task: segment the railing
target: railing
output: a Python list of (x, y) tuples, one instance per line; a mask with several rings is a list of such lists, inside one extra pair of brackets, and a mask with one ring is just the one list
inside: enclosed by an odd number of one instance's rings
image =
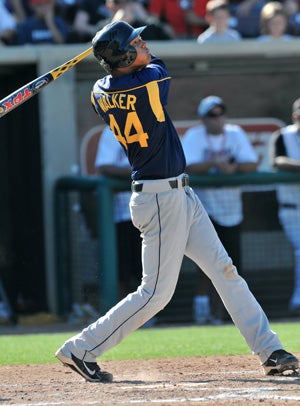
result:
[[(115, 228), (113, 218), (113, 196), (116, 191), (130, 190), (130, 182), (101, 176), (67, 176), (57, 180), (55, 187), (55, 217), (56, 275), (56, 282), (58, 302), (58, 313), (65, 316), (70, 310), (70, 293), (68, 287), (68, 282), (71, 271), (69, 265), (70, 259), (69, 254), (68, 229), (69, 225), (68, 206), (68, 194), (72, 191), (80, 192), (91, 191), (95, 193), (97, 210), (96, 225), (98, 240), (98, 247), (97, 262), (99, 281), (99, 300), (101, 313), (107, 312), (118, 300), (117, 256)], [(190, 186), (209, 187), (240, 185), (274, 185), (278, 183), (300, 183), (300, 173), (276, 172), (257, 172), (253, 173), (229, 175), (220, 174), (216, 175), (190, 175)]]

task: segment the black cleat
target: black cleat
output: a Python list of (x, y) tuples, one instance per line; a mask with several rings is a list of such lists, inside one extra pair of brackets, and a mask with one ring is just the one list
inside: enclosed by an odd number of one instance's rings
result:
[(264, 369), (265, 375), (274, 375), (283, 373), (285, 371), (289, 371), (296, 372), (299, 366), (298, 364), (298, 360), (293, 354), (289, 353), (282, 349), (273, 352), (269, 357), (266, 362), (262, 365)]
[(61, 348), (54, 355), (62, 362), (64, 366), (68, 367), (82, 376), (86, 381), (93, 382), (101, 382), (103, 383), (112, 382), (113, 376), (111, 373), (101, 370), (99, 366), (96, 362), (86, 362), (77, 358), (74, 354), (70, 353), (70, 356), (65, 355)]

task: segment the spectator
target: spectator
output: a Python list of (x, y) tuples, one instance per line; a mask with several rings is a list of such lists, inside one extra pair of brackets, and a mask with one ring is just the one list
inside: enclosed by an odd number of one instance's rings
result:
[(230, 16), (231, 18), (229, 6), (226, 0), (210, 0), (206, 6), (206, 18), (209, 25), (208, 29), (198, 36), (197, 41), (199, 44), (217, 42), (229, 42), (240, 41), (241, 39), (239, 32), (233, 29), (229, 28)]
[[(294, 286), (293, 293), (290, 299), (289, 306), (290, 311), (295, 315), (300, 316), (300, 184), (286, 184), (278, 184), (276, 188), (279, 207), (278, 215), (279, 219), (288, 239), (292, 244), (294, 252)], [(300, 98), (293, 103), (292, 112), (292, 120), (293, 124), (287, 126), (275, 132), (272, 136), (270, 144), (270, 162), (273, 167), (279, 170), (298, 172), (300, 171)]]
[(150, 15), (146, 9), (141, 3), (136, 0), (106, 0), (106, 7), (110, 10), (111, 14), (110, 22), (119, 21), (124, 21), (128, 23), (134, 27), (147, 26), (143, 33), (144, 40), (168, 40), (172, 38), (170, 31), (166, 26), (166, 24), (160, 24), (159, 20), (155, 17)]
[[(261, 34), (260, 21), (261, 10), (271, 0), (229, 0), (232, 13), (234, 17), (234, 26), (241, 34), (244, 38), (256, 38)], [(299, 0), (280, 0), (288, 19), (288, 33), (295, 35), (299, 35), (300, 31), (300, 19)]]
[[(120, 298), (124, 297), (131, 291), (132, 281), (134, 287), (140, 281), (142, 276), (141, 253), (141, 240), (139, 231), (132, 225), (129, 207), (131, 192), (126, 192), (117, 193), (114, 198), (114, 220), (116, 225), (117, 235), (118, 258), (119, 278), (119, 286)], [(130, 179), (131, 172), (127, 157), (121, 146), (114, 137), (108, 125), (103, 131), (100, 138), (95, 163), (98, 173), (107, 176)]]
[[(198, 109), (198, 113), (202, 120), (200, 125), (190, 128), (185, 134), (182, 141), (187, 163), (187, 173), (194, 174), (214, 174), (218, 173), (233, 174), (239, 172), (251, 172), (257, 170), (258, 160), (253, 148), (242, 128), (236, 125), (226, 123), (226, 107), (222, 99), (216, 96), (209, 96), (201, 100)], [(240, 187), (228, 187), (224, 188), (195, 188), (196, 192), (213, 223), (221, 241), (238, 269), (241, 270), (240, 251), (240, 229), (243, 216), (241, 192)], [(205, 274), (201, 272), (199, 278), (199, 291), (194, 300), (194, 311), (195, 321), (201, 324), (210, 320), (215, 324), (219, 324), (225, 320), (226, 312), (222, 302), (212, 284)]]
[(78, 42), (89, 42), (100, 28), (107, 23), (108, 19), (111, 18), (111, 14), (106, 5), (105, 0), (82, 0), (77, 9), (74, 19), (73, 29), (77, 36)]
[(260, 34), (260, 13), (263, 6), (270, 0), (244, 0), (239, 2), (231, 2), (231, 10), (235, 10), (236, 25), (235, 28), (239, 31), (243, 38), (257, 38)]
[(276, 1), (267, 3), (262, 9), (260, 16), (261, 35), (258, 38), (259, 41), (282, 40), (290, 40), (294, 37), (286, 33), (288, 26), (288, 18), (283, 6), (280, 2)]
[(17, 26), (17, 37), (16, 42), (18, 45), (29, 44), (61, 44), (66, 42), (69, 32), (69, 27), (63, 19), (55, 15), (55, 0), (29, 0), (33, 11), (33, 16), (26, 19)]
[(0, 45), (11, 45), (14, 41), (15, 32), (16, 26), (16, 22), (13, 16), (7, 9), (1, 1), (0, 3)]
[(170, 36), (174, 39), (182, 39), (187, 37), (187, 27), (185, 19), (185, 12), (183, 7), (182, 9), (180, 0), (149, 0), (148, 9), (149, 13), (159, 19), (160, 23), (167, 26), (168, 31)]

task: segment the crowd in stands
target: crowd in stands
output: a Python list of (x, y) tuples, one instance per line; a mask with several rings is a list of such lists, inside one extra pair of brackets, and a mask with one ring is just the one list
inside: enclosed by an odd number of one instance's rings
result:
[(300, 0), (283, 0), (279, 1), (257, 0), (0, 0), (0, 45), (48, 44), (83, 43), (91, 41), (96, 32), (109, 22), (123, 20), (135, 27), (143, 25), (148, 27), (143, 33), (143, 40), (150, 40), (196, 39), (199, 44), (209, 42), (240, 41), (244, 39), (256, 39), (263, 41), (274, 39), (289, 40), (300, 37)]

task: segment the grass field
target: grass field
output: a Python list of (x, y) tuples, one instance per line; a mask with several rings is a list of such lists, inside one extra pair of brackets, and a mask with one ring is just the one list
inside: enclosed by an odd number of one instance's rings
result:
[[(251, 354), (249, 349), (236, 327), (232, 325), (212, 327), (201, 326), (143, 329), (139, 329), (131, 334), (117, 346), (106, 353), (101, 359), (106, 360), (147, 359), (201, 356)], [(35, 364), (52, 363), (57, 361), (53, 353), (62, 345), (64, 341), (72, 336), (75, 332), (68, 333), (37, 334), (19, 335), (1, 335), (0, 340), (0, 365)], [(272, 323), (271, 327), (279, 336), (285, 348), (292, 352), (300, 352), (300, 323)]]

